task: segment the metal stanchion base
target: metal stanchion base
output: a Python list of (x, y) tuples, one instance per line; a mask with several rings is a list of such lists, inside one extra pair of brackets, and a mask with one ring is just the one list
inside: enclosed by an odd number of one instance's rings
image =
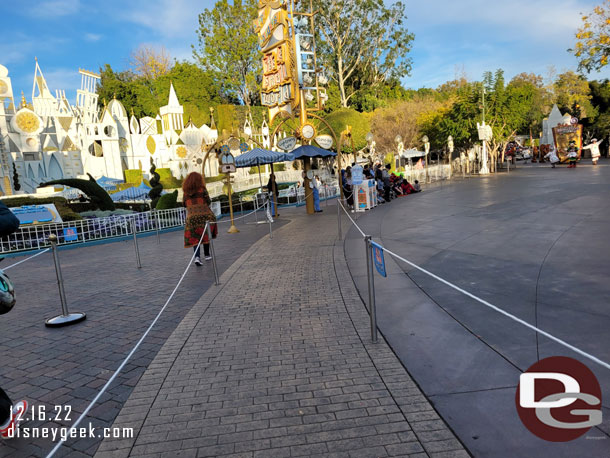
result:
[(236, 227), (235, 225), (231, 225), (231, 226), (228, 231), (228, 233), (238, 233), (240, 232)]
[(77, 312), (75, 313), (71, 313), (67, 315), (61, 315), (45, 320), (45, 326), (50, 327), (61, 327), (77, 323), (86, 320), (86, 313)]

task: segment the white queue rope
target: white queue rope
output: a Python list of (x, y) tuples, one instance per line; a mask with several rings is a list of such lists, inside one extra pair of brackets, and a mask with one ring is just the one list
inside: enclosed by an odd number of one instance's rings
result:
[[(270, 201), (268, 199), (264, 201), (262, 206), (256, 206), (258, 207), (254, 210), (244, 215), (238, 217), (234, 217), (233, 220), (234, 221), (240, 220), (252, 215), (262, 209), (266, 208), (266, 204)], [(232, 221), (229, 219), (227, 220), (222, 220), (216, 222), (218, 223), (228, 223)]]
[[(607, 369), (610, 369), (610, 364), (562, 340), (543, 330), (492, 304), (442, 278), (412, 262), (402, 257), (388, 249), (378, 244), (381, 249), (397, 259), (407, 264), (459, 292), (490, 308), (495, 311), (556, 342), (582, 356), (598, 364)], [(348, 216), (354, 225), (364, 237), (365, 235), (348, 213)]]
[(47, 248), (29, 257), (11, 265), (4, 268), (0, 268), (0, 270), (4, 270), (4, 271), (12, 268), (20, 264), (30, 260), (47, 252), (51, 249)]
[[(70, 428), (69, 432), (65, 435), (66, 439), (62, 438), (48, 454), (45, 458), (51, 458), (61, 447), (65, 443), (71, 432), (75, 430), (80, 423), (87, 415), (91, 409), (105, 392), (140, 346), (159, 319), (179, 288), (192, 264), (197, 250), (194, 250), (193, 254), (183, 274), (167, 300), (155, 318), (142, 336), (114, 373), (91, 402)], [(199, 248), (207, 232), (208, 224), (206, 222), (203, 233), (197, 246)]]
[(361, 234), (364, 238), (366, 235), (355, 222), (351, 216), (348, 212), (344, 207), (340, 200), (337, 200), (338, 203), (348, 217), (352, 223)]

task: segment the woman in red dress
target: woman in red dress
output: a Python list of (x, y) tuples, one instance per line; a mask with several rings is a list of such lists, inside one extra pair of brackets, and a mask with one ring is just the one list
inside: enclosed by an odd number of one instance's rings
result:
[[(184, 238), (184, 244), (185, 248), (192, 247), (195, 251), (195, 265), (201, 266), (199, 242), (205, 230), (206, 223), (210, 223), (210, 227), (213, 239), (217, 237), (217, 232), (216, 218), (210, 207), (211, 201), (202, 175), (196, 172), (192, 172), (186, 178), (183, 183), (183, 199), (186, 210), (186, 214)], [(211, 260), (210, 249), (208, 234), (206, 233), (203, 237), (204, 256), (206, 260)]]

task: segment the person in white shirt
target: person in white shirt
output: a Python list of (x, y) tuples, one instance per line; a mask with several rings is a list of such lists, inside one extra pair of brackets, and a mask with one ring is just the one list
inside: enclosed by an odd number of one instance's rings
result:
[(553, 146), (550, 150), (544, 157), (545, 159), (549, 159), (552, 165), (552, 168), (556, 168), (556, 164), (560, 161)]
[(599, 146), (603, 141), (603, 140), (599, 142), (598, 143), (596, 138), (592, 139), (592, 143), (588, 145), (583, 147), (582, 149), (589, 149), (591, 153), (593, 165), (597, 165), (598, 160), (600, 156)]

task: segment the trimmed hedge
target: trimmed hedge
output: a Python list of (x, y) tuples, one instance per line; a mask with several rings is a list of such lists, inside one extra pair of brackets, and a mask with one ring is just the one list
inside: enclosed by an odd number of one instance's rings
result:
[(156, 206), (156, 210), (163, 210), (176, 208), (180, 206), (177, 202), (178, 193), (177, 189), (171, 193), (163, 194), (159, 199)]

